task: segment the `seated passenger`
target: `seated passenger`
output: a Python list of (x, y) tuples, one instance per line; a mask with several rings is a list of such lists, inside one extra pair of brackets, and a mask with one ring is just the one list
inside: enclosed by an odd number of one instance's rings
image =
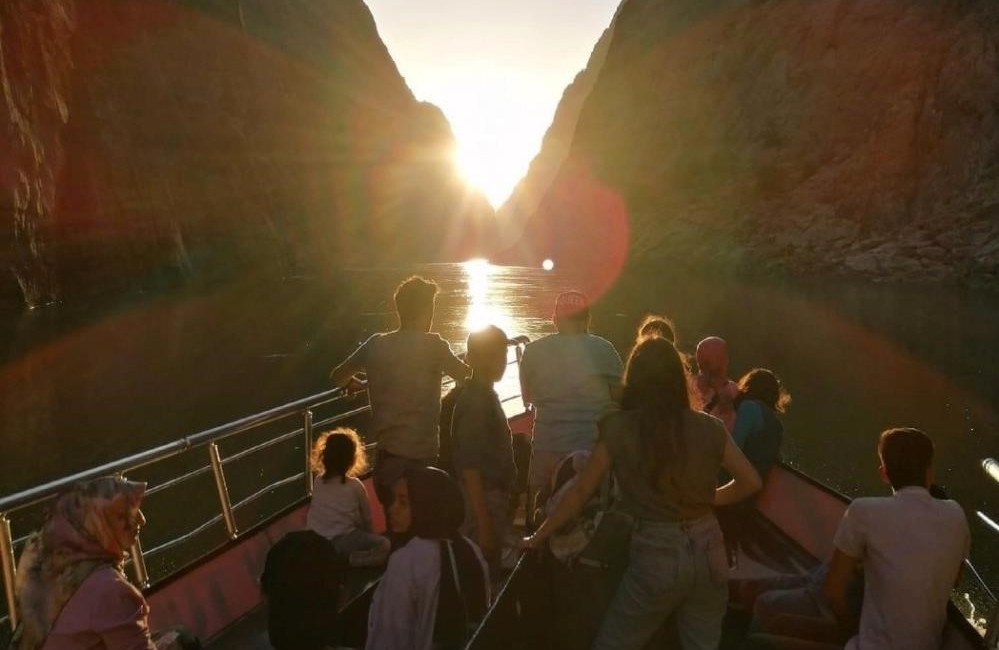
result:
[(516, 475), (510, 428), (499, 398), (492, 385), (504, 376), (507, 365), (508, 338), (501, 329), (491, 326), (469, 335), (466, 360), (472, 369), (472, 377), (462, 388), (456, 400), (452, 419), (451, 440), (454, 467), (465, 497), (466, 513), (462, 532), (477, 542), (492, 570), (498, 571), (502, 552), (512, 521), (510, 508), (511, 492)]
[[(971, 539), (962, 508), (954, 501), (933, 498), (928, 490), (932, 480), (933, 443), (925, 433), (915, 429), (890, 429), (882, 434), (878, 448), (881, 479), (892, 486), (894, 496), (854, 499), (838, 527), (833, 558), (808, 577), (804, 587), (765, 592), (756, 599), (751, 628), (777, 637), (770, 645), (780, 648), (799, 648), (798, 640), (810, 642), (814, 648), (841, 648), (846, 640), (848, 650), (885, 647), (918, 650), (935, 650), (941, 646), (948, 600)], [(863, 567), (862, 607), (856, 593), (861, 563)]]
[[(610, 414), (600, 422), (600, 436), (591, 457), (572, 488), (534, 535), (524, 540), (526, 547), (536, 548), (575, 517), (599, 487), (611, 468), (621, 492), (621, 509), (638, 521), (632, 532), (628, 564), (593, 649), (641, 649), (674, 612), (682, 649), (687, 650), (718, 647), (728, 598), (728, 565), (721, 533), (712, 506), (738, 502), (761, 488), (760, 478), (716, 418), (691, 410), (687, 377), (681, 357), (669, 341), (648, 338), (631, 352), (625, 373), (622, 411)], [(716, 489), (716, 478), (722, 466), (735, 477), (734, 481)]]
[(390, 557), (386, 571), (374, 594), (369, 615), (366, 650), (412, 650), (449, 649), (463, 647), (477, 623), (485, 613), (490, 597), (486, 566), (479, 549), (458, 531), (463, 522), (465, 508), (458, 486), (445, 472), (432, 468), (411, 467), (394, 485), (390, 521), (393, 533), (410, 536), (410, 540)]
[(133, 545), (145, 520), (139, 508), (146, 485), (115, 478), (103, 478), (80, 484), (59, 498), (41, 530), (28, 541), (19, 560), (16, 589), (20, 621), (10, 646), (12, 650), (157, 650), (201, 647), (195, 639), (177, 629), (151, 636), (148, 626), (149, 608), (141, 592), (129, 582), (121, 570), (129, 548)]
[(738, 394), (735, 400), (736, 417), (732, 435), (734, 440), (760, 475), (765, 480), (772, 466), (779, 461), (783, 432), (783, 426), (776, 414), (785, 412), (792, 399), (778, 377), (771, 370), (756, 368), (745, 374), (738, 382)]
[(700, 407), (704, 412), (715, 416), (722, 420), (729, 433), (733, 431), (735, 416), (734, 402), (738, 394), (738, 387), (728, 376), (729, 359), (726, 342), (718, 337), (708, 337), (699, 342), (696, 348), (695, 357), (698, 368), (698, 373), (695, 378), (695, 387), (700, 399)]
[(350, 565), (355, 567), (378, 566), (384, 563), (390, 553), (390, 543), (387, 538), (373, 533), (372, 519), (367, 492), (359, 477), (368, 469), (364, 446), (354, 429), (340, 428), (320, 435), (313, 448), (311, 460), (313, 470), (317, 475), (307, 516), (307, 528), (329, 540), (340, 555), (348, 559)]
[(933, 478), (934, 443), (923, 431), (910, 428), (894, 428), (882, 433), (878, 447), (881, 479), (892, 487), (893, 497), (855, 498), (845, 513), (834, 540), (835, 548), (824, 586), (824, 593), (834, 614), (843, 625), (850, 624), (846, 588), (858, 565), (862, 563), (865, 579), (864, 600), (857, 635), (850, 639), (846, 650), (886, 647), (914, 650), (935, 650), (941, 647), (949, 598), (970, 545), (970, 532), (963, 510), (956, 501), (933, 498), (929, 491)]
[(667, 317), (662, 315), (648, 314), (642, 321), (639, 326), (636, 337), (636, 345), (646, 338), (662, 338), (676, 345), (677, 339), (675, 327), (672, 321)]
[[(468, 369), (453, 353), (448, 343), (432, 330), (438, 285), (415, 275), (400, 284), (394, 295), (399, 326), (395, 331), (375, 334), (331, 372), (330, 379), (336, 387), (368, 388), (371, 409), (371, 433), (378, 446), (373, 478), (378, 499), (385, 508), (391, 500), (392, 487), (408, 466), (432, 466), (438, 461), (442, 375), (446, 374), (460, 382), (468, 375)], [(357, 373), (366, 372), (367, 380), (360, 380)]]
[(525, 347), (520, 368), (520, 378), (524, 402), (535, 405), (533, 448), (529, 478), (529, 511), (533, 510), (534, 498), (548, 483), (553, 469), (562, 457), (573, 451), (592, 449), (598, 435), (597, 421), (615, 408), (615, 397), (619, 394), (622, 365), (620, 357), (612, 344), (605, 339), (589, 333), (590, 311), (587, 298), (579, 291), (567, 291), (557, 297), (554, 315), (555, 333), (532, 342)]

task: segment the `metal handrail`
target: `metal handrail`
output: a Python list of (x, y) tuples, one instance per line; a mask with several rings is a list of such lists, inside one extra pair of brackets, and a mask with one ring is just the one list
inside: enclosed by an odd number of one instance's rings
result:
[(326, 405), (348, 397), (344, 390), (338, 389), (320, 393), (186, 437), (121, 459), (0, 498), (0, 513), (8, 513), (33, 505), (67, 490), (76, 484), (115, 474), (123, 474), (182, 453), (257, 427), (300, 413), (304, 410)]
[[(235, 517), (235, 511), (276, 489), (304, 479), (306, 494), (311, 495), (313, 476), (310, 465), (311, 449), (315, 430), (361, 415), (371, 408), (367, 405), (343, 412), (314, 423), (313, 409), (340, 401), (348, 401), (353, 397), (341, 388), (310, 396), (176, 440), (118, 460), (0, 498), (0, 563), (10, 623), (16, 627), (18, 620), (14, 589), (15, 576), (14, 553), (15, 542), (12, 538), (9, 522), (11, 513), (37, 504), (65, 492), (76, 484), (111, 475), (123, 476), (132, 471), (198, 448), (208, 448), (209, 464), (168, 480), (149, 489), (146, 494), (154, 494), (211, 471), (214, 477), (221, 513), (190, 531), (144, 552), (138, 538), (130, 551), (130, 561), (138, 584), (145, 589), (150, 584), (145, 565), (145, 558), (181, 544), (222, 521), (231, 541), (240, 536)], [(232, 504), (225, 476), (225, 465), (290, 439), (304, 434), (305, 471), (270, 484), (238, 502)], [(224, 458), (217, 443), (224, 439), (295, 415), (302, 417), (302, 427), (275, 437)], [(516, 359), (507, 365), (519, 364), (522, 357), (522, 345), (526, 343), (526, 336), (509, 342), (515, 347)]]
[[(150, 489), (150, 494), (169, 488), (211, 471), (214, 477), (221, 509), (221, 515), (193, 530), (144, 553), (139, 541), (130, 549), (131, 563), (137, 584), (144, 588), (150, 584), (145, 567), (145, 557), (171, 548), (187, 540), (221, 519), (231, 540), (236, 539), (239, 535), (225, 477), (224, 464), (218, 445), (219, 440), (296, 415), (304, 416), (307, 429), (311, 429), (312, 409), (350, 398), (344, 390), (336, 389), (307, 397), (114, 461), (0, 498), (0, 563), (9, 618), (12, 627), (18, 624), (14, 586), (16, 573), (14, 558), (15, 542), (10, 531), (9, 514), (37, 504), (63, 493), (78, 483), (112, 475), (122, 476), (135, 470), (198, 448), (207, 448), (210, 464), (173, 478)], [(240, 457), (289, 439), (303, 432), (300, 428), (290, 434), (282, 435), (234, 455)], [(243, 505), (269, 491), (302, 477), (301, 473), (290, 479), (284, 479), (263, 489), (236, 505)], [(342, 421), (370, 408), (365, 406), (336, 415), (330, 421)], [(311, 451), (307, 445), (304, 452), (307, 460)]]
[(987, 475), (995, 482), (999, 484), (999, 461), (993, 458), (987, 458), (982, 461), (982, 466)]

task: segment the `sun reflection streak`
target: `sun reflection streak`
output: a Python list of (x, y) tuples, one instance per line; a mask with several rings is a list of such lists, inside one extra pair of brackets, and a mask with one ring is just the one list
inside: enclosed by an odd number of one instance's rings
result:
[(464, 323), (465, 328), (470, 332), (480, 330), (489, 325), (494, 325), (504, 330), (508, 336), (513, 336), (514, 319), (505, 305), (496, 299), (501, 298), (495, 289), (492, 277), (501, 271), (501, 267), (494, 266), (485, 259), (473, 259), (462, 263), (469, 300), (468, 310)]

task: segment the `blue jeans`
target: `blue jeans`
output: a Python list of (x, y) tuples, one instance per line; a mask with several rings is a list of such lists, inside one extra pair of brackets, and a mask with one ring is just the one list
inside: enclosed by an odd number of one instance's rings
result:
[(716, 650), (720, 641), (728, 597), (728, 565), (723, 536), (714, 515), (708, 515), (693, 521), (670, 523), (641, 520), (636, 523), (632, 536), (628, 566), (604, 620), (593, 648), (597, 650), (640, 650), (670, 615), (675, 613), (680, 642), (683, 650)]

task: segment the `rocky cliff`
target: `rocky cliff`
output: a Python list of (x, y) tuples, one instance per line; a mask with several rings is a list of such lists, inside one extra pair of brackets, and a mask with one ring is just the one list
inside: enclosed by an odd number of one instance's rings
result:
[(857, 274), (887, 279), (995, 282), (999, 269), (999, 5), (989, 0), (625, 0), (617, 15), (612, 42), (595, 83), (578, 114), (569, 153), (529, 221), (513, 257), (532, 262), (547, 256), (581, 264), (596, 260), (679, 261), (696, 266), (789, 273)]
[(604, 31), (593, 49), (586, 65), (566, 88), (558, 105), (551, 125), (544, 135), (540, 151), (531, 162), (527, 174), (512, 191), (511, 195), (497, 211), (499, 220), (508, 230), (516, 230), (534, 213), (561, 167), (570, 150), (579, 116), (585, 102), (593, 88), (605, 61), (613, 36), (614, 20)]
[(0, 127), (3, 163), (0, 167), (0, 263), (0, 301), (34, 305), (95, 291), (115, 291), (200, 278), (252, 273), (276, 276), (318, 272), (357, 262), (416, 261), (464, 258), (492, 235), (492, 210), (481, 195), (469, 193), (455, 177), (450, 159), (453, 140), (448, 122), (436, 107), (415, 101), (379, 37), (371, 15), (362, 0), (6, 0), (0, 4)]

